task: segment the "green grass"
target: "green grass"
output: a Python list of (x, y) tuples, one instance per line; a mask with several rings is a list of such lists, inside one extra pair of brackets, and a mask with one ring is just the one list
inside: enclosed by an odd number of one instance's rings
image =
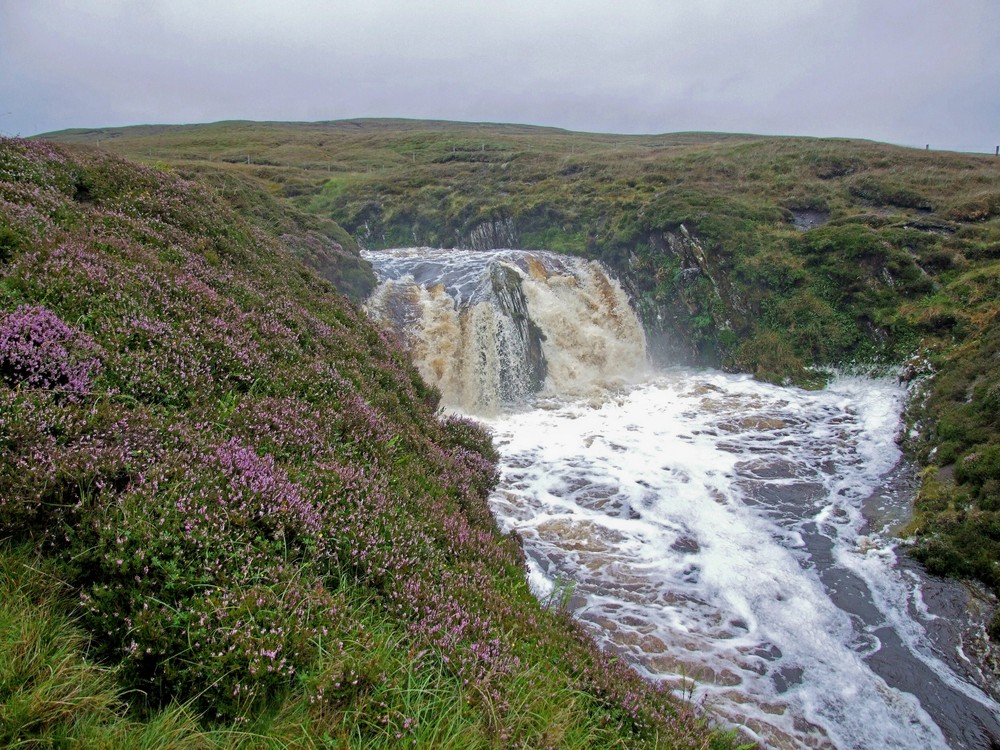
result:
[[(360, 750), (408, 747), (462, 750), (514, 747), (594, 748), (619, 746), (612, 731), (593, 723), (593, 696), (568, 688), (540, 663), (518, 674), (509, 691), (511, 706), (490, 706), (490, 697), (462, 684), (427, 649), (416, 652), (406, 635), (358, 592), (351, 596), (364, 637), (347, 643), (343, 653), (322, 657), (300, 687), (266, 711), (249, 713), (231, 722), (207, 723), (192, 706), (170, 705), (137, 719), (128, 707), (135, 695), (123, 689), (113, 668), (96, 664), (88, 658), (88, 633), (65, 614), (72, 609), (70, 586), (58, 579), (58, 571), (27, 546), (0, 547), (0, 746), (7, 748), (169, 748), (225, 750), (244, 748), (350, 748)], [(317, 697), (319, 688), (347, 673), (355, 683)], [(731, 747), (731, 738), (719, 732), (710, 747)], [(700, 734), (695, 724), (688, 731)]]
[(43, 571), (35, 572), (28, 567), (30, 558), (23, 553), (0, 555), (0, 720), (0, 746), (13, 747), (21, 740), (33, 736), (52, 737), (52, 745), (59, 746), (59, 737), (68, 738), (74, 734), (94, 734), (116, 716), (119, 705), (110, 671), (88, 663), (81, 655), (86, 638), (55, 605), (62, 595), (59, 584)]

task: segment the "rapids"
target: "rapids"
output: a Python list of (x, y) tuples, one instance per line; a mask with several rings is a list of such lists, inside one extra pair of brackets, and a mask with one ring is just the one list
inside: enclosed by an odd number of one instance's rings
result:
[(529, 581), (540, 599), (570, 608), (602, 645), (619, 653), (649, 678), (666, 682), (767, 746), (786, 748), (990, 748), (1000, 741), (995, 676), (986, 675), (979, 658), (986, 645), (983, 623), (993, 603), (975, 589), (931, 578), (902, 555), (892, 532), (907, 520), (915, 478), (895, 445), (905, 393), (894, 381), (842, 376), (819, 392), (761, 384), (745, 376), (694, 370), (647, 371), (641, 328), (620, 288), (598, 264), (544, 253), (407, 250), (366, 254), (384, 283), (368, 303), (369, 312), (395, 328), (409, 345), (420, 371), (440, 388), (447, 407), (476, 415), (491, 427), (502, 456), (502, 479), (490, 502), (501, 526), (521, 533), (529, 561)]

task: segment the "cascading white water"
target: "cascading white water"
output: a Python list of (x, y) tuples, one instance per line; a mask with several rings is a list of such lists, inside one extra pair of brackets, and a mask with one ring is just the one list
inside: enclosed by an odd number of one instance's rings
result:
[(631, 380), (644, 371), (646, 362), (644, 332), (623, 290), (599, 263), (551, 253), (510, 250), (473, 251), (410, 248), (364, 253), (383, 282), (365, 305), (370, 315), (401, 333), (422, 376), (441, 391), (443, 405), (477, 414), (495, 413), (502, 404), (511, 404), (536, 391), (564, 395), (586, 395)]
[(370, 311), (405, 335), (420, 371), (441, 389), (449, 406), (478, 415), (492, 427), (502, 458), (502, 479), (490, 502), (500, 523), (523, 537), (533, 587), (542, 598), (558, 584), (574, 588), (570, 606), (604, 646), (622, 654), (642, 672), (686, 691), (763, 742), (779, 748), (991, 748), (1000, 738), (996, 682), (981, 671), (975, 654), (985, 641), (981, 619), (968, 618), (968, 593), (957, 585), (930, 579), (898, 553), (889, 529), (906, 519), (912, 489), (895, 440), (905, 393), (894, 382), (844, 377), (819, 393), (783, 388), (713, 371), (646, 372), (642, 331), (621, 289), (598, 265), (550, 254), (413, 249), (369, 255), (384, 283), (368, 305)]

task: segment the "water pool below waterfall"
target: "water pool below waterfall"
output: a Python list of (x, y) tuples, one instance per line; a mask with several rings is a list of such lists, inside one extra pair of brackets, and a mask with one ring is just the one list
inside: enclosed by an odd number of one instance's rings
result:
[(603, 645), (620, 653), (651, 678), (667, 680), (775, 747), (886, 748), (990, 748), (989, 736), (1000, 737), (997, 702), (986, 693), (974, 654), (983, 638), (982, 621), (968, 615), (968, 592), (958, 584), (930, 579), (900, 555), (890, 529), (907, 515), (913, 479), (894, 442), (903, 392), (891, 382), (842, 377), (818, 393), (782, 388), (723, 373), (680, 370), (656, 374), (643, 384), (589, 399), (541, 399), (532, 407), (489, 420), (503, 456), (503, 479), (491, 502), (498, 519), (524, 537), (535, 591), (545, 599), (558, 586), (570, 586), (569, 605)]
[(446, 406), (479, 417), (491, 427), (502, 456), (502, 481), (490, 500), (500, 524), (521, 534), (530, 563), (530, 581), (539, 597), (564, 601), (604, 647), (615, 650), (651, 679), (664, 680), (770, 746), (786, 748), (990, 748), (1000, 741), (996, 679), (984, 673), (980, 657), (986, 646), (983, 622), (994, 603), (961, 584), (932, 579), (904, 556), (891, 532), (907, 519), (915, 480), (895, 444), (905, 392), (894, 381), (840, 376), (826, 389), (812, 392), (759, 383), (746, 376), (694, 370), (647, 370), (642, 332), (623, 292), (598, 264), (544, 253), (447, 251), (415, 248), (367, 254), (384, 283), (369, 302), (370, 313), (400, 331), (424, 376), (441, 388)]

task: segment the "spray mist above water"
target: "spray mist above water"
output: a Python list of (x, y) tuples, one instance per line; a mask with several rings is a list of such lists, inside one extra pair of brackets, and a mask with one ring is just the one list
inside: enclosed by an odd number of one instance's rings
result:
[(598, 262), (546, 252), (510, 250), (480, 251), (410, 248), (364, 253), (382, 282), (366, 304), (369, 314), (401, 335), (423, 377), (441, 391), (443, 405), (474, 414), (495, 414), (500, 407), (516, 403), (533, 393), (566, 396), (587, 396), (633, 380), (646, 369), (646, 356), (644, 331), (622, 288)]

